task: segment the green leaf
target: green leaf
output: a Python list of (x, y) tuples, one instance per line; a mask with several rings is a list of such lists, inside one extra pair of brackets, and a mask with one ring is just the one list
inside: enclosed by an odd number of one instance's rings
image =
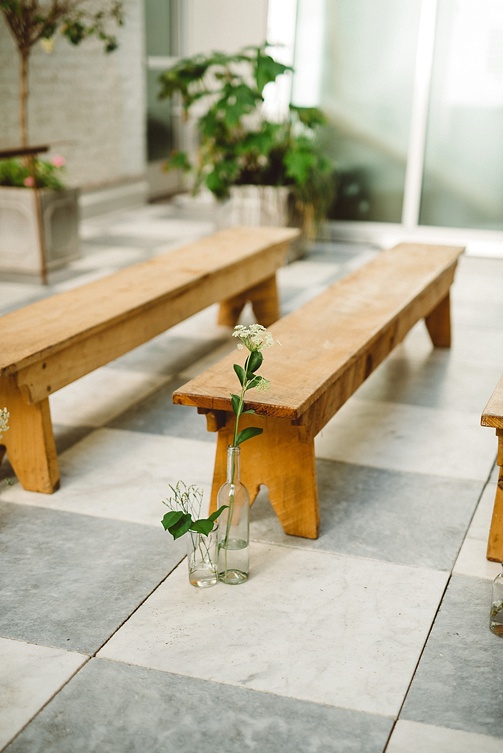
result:
[(234, 363), (233, 368), (239, 380), (241, 385), (244, 386), (246, 383), (246, 373), (244, 369), (239, 365)]
[(165, 530), (169, 530), (170, 527), (178, 522), (183, 515), (183, 511), (171, 511), (166, 513), (161, 521), (163, 526)]
[(213, 522), (221, 515), (223, 511), (229, 507), (228, 505), (222, 505), (220, 508), (209, 516), (209, 520), (213, 521)]
[(191, 524), (190, 529), (191, 530), (206, 536), (213, 530), (215, 520), (221, 515), (224, 510), (228, 508), (228, 505), (223, 505), (206, 519), (200, 519), (196, 521)]
[(239, 411), (240, 403), (241, 401), (239, 396), (235, 394), (231, 394), (231, 401), (233, 410), (235, 415), (237, 416), (239, 415)]
[(262, 433), (264, 429), (256, 427), (248, 427), (239, 432), (236, 442), (237, 445), (239, 445), (245, 441), (254, 437)]
[(263, 360), (263, 356), (261, 351), (256, 350), (251, 352), (248, 359), (247, 372), (252, 374), (259, 369), (262, 364)]
[(162, 520), (163, 527), (176, 539), (185, 534), (190, 529), (192, 522), (191, 514), (178, 511), (172, 511), (165, 514)]
[(200, 519), (193, 522), (191, 526), (190, 525), (190, 530), (202, 534), (206, 536), (212, 531), (214, 523), (208, 519)]

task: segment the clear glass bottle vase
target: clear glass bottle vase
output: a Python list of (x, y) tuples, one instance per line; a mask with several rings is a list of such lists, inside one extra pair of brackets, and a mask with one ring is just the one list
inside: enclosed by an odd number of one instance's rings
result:
[(492, 585), (492, 598), (490, 616), (490, 630), (498, 636), (503, 637), (503, 570), (495, 578)]
[(227, 481), (219, 490), (217, 507), (224, 505), (228, 506), (219, 518), (218, 539), (219, 559), (219, 580), (228, 584), (239, 584), (244, 582), (248, 579), (249, 571), (249, 520), (250, 498), (247, 490), (240, 480), (240, 448), (235, 446), (229, 446), (227, 450)]

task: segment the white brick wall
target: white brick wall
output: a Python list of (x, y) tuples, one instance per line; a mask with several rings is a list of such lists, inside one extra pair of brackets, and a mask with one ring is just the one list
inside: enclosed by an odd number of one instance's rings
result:
[[(118, 31), (119, 49), (107, 56), (98, 40), (90, 39), (76, 47), (59, 37), (53, 54), (48, 54), (38, 45), (32, 52), (30, 70), (29, 130), (31, 143), (48, 143), (54, 146), (52, 152), (62, 154), (67, 160), (68, 184), (78, 186), (84, 191), (144, 178), (146, 170), (145, 115), (146, 90), (144, 68), (144, 0), (125, 0), (126, 24)], [(236, 49), (246, 44), (260, 44), (266, 37), (267, 0), (179, 0), (183, 3), (185, 26), (182, 41), (185, 54), (207, 49)], [(0, 14), (0, 145), (12, 146), (20, 142), (19, 119), (19, 62), (14, 42)]]
[[(119, 32), (119, 49), (107, 56), (101, 44), (92, 38), (75, 47), (62, 38), (58, 38), (54, 52), (48, 55), (39, 45), (33, 50), (30, 66), (29, 130), (31, 143), (49, 143), (67, 159), (69, 183), (88, 188), (144, 176), (145, 167), (145, 90), (143, 64), (144, 50), (144, 33), (143, 0), (126, 0), (126, 24)], [(0, 144), (14, 145), (20, 142), (18, 103), (19, 81), (19, 63), (15, 45), (5, 24), (0, 19)]]

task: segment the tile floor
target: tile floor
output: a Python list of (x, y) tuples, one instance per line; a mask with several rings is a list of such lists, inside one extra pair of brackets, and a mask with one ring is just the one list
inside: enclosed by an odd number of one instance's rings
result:
[[(183, 541), (173, 542), (160, 525), (169, 484), (181, 479), (210, 490), (215, 440), (194, 410), (170, 404), (173, 389), (235, 346), (228, 330), (216, 325), (214, 306), (51, 397), (62, 479), (61, 490), (49, 496), (23, 491), (4, 462), (0, 483), (0, 749), (13, 753), (180, 753), (189, 752), (328, 753), (500, 753), (503, 749), (503, 643), (487, 629), (491, 580), (501, 568), (485, 560), (485, 547), (496, 482), (494, 431), (480, 427), (480, 415), (503, 367), (503, 260), (464, 256), (453, 288), (453, 349), (433, 351), (422, 322), (345, 405), (316, 440), (322, 529), (316, 542), (285, 536), (263, 490), (252, 509), (252, 567), (250, 580), (238, 589), (222, 585), (200, 592), (188, 583)], [(14, 277), (0, 281), (2, 312), (49, 294), (84, 282), (213, 230), (211, 213), (193, 213), (172, 204), (159, 204), (82, 222), (82, 258), (50, 276), (49, 287)], [(284, 313), (378, 253), (375, 248), (326, 243), (313, 245), (308, 256), (283, 268), (278, 276)]]

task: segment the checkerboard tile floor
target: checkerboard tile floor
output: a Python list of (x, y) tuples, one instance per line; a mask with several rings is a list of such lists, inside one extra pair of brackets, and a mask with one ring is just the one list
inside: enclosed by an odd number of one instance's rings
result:
[[(214, 456), (214, 438), (194, 410), (170, 403), (173, 389), (235, 347), (228, 330), (217, 325), (214, 306), (52, 396), (51, 405), (60, 462), (61, 489), (51, 496), (22, 490), (7, 463), (0, 468), (0, 749), (13, 753), (158, 753), (312, 752), (399, 753), (500, 753), (503, 747), (502, 642), (487, 629), (491, 580), (501, 568), (484, 557), (496, 481), (494, 432), (480, 427), (480, 415), (501, 373), (503, 346), (503, 260), (464, 256), (452, 291), (454, 345), (449, 352), (435, 351), (421, 322), (330, 422), (316, 441), (321, 515), (320, 538), (314, 542), (284, 535), (263, 488), (252, 508), (251, 578), (244, 586), (196, 590), (188, 584), (183, 542), (169, 540), (160, 523), (169, 486), (180, 478), (209, 492)], [(157, 204), (82, 222), (82, 258), (50, 276), (48, 286), (20, 278), (0, 280), (2, 313), (44, 296), (88, 281), (214, 230), (211, 213), (190, 214), (171, 204)], [(306, 257), (283, 267), (278, 277), (284, 314), (379, 252), (376, 248), (335, 243), (313, 243)]]

